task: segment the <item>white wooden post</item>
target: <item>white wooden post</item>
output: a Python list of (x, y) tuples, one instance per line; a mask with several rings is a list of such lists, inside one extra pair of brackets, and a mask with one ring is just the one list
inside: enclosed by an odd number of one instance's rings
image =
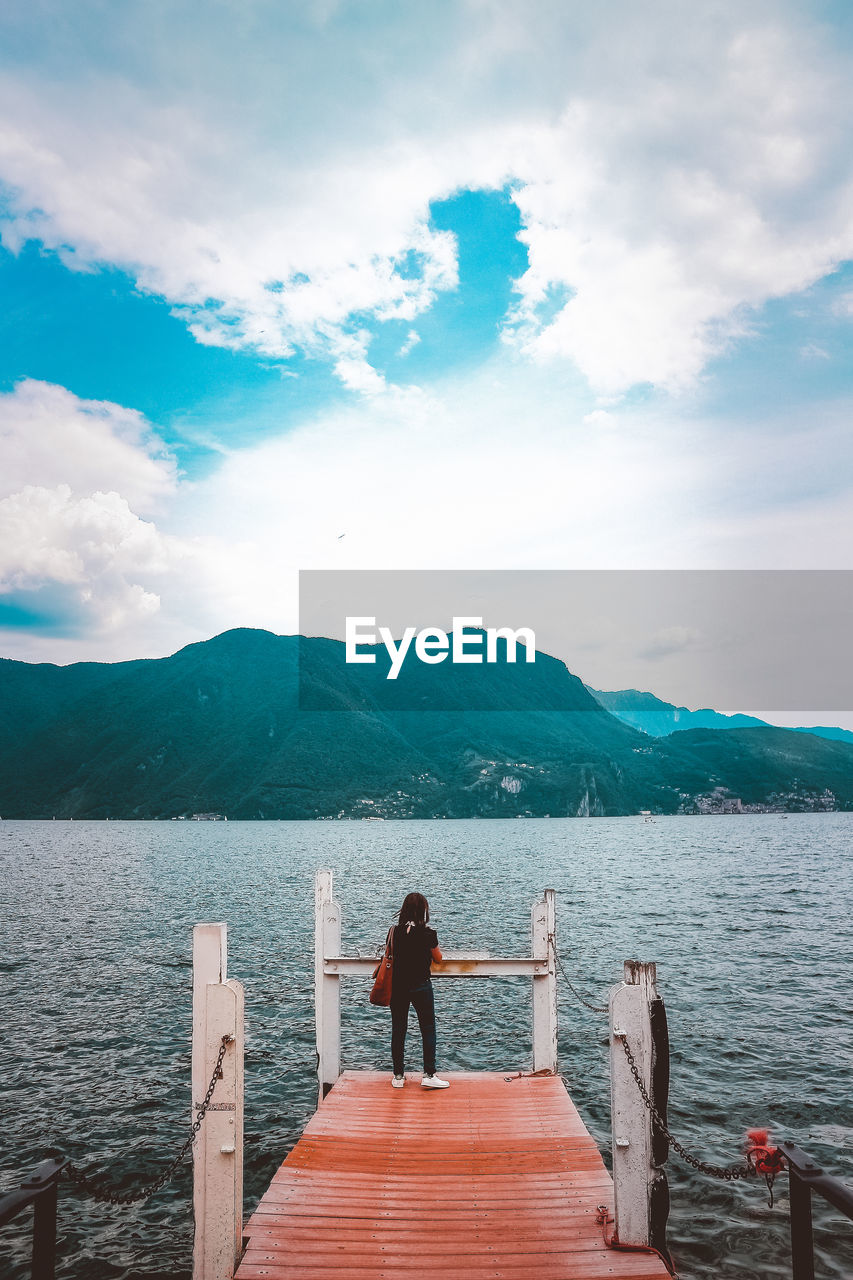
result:
[(647, 1092), (651, 1095), (652, 1056), (651, 1002), (656, 996), (656, 967), (654, 963), (625, 961), (623, 983), (612, 988), (609, 996), (612, 1148), (616, 1235), (620, 1243), (645, 1246), (650, 1243), (650, 1196), (655, 1174), (652, 1149), (652, 1120), (631, 1071), (620, 1035), (624, 1033)]
[(340, 978), (338, 974), (324, 973), (325, 958), (339, 956), (341, 945), (341, 915), (339, 907), (333, 898), (333, 876), (331, 870), (318, 870), (315, 880), (315, 1009), (319, 1088), (319, 1102), (323, 1100), (340, 1075)]
[(211, 1103), (193, 1144), (195, 1232), (193, 1254), (193, 1280), (232, 1280), (242, 1250), (244, 1061), (244, 995), (241, 983), (227, 979), (227, 932), (225, 924), (201, 924), (193, 929), (193, 987), (192, 1114), (194, 1122), (210, 1083), (224, 1035), (232, 1037), (222, 1060), (222, 1078), (217, 1082)]
[(533, 1054), (533, 1071), (546, 1070), (557, 1073), (557, 999), (555, 930), (556, 924), (555, 901), (555, 890), (546, 889), (543, 898), (534, 904), (532, 910), (532, 958), (547, 963), (547, 971), (532, 978)]

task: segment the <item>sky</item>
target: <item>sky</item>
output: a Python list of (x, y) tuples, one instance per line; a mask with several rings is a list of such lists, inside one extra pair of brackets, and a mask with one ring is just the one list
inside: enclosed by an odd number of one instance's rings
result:
[(434, 0), (401, 4), (387, 0), (74, 0), (12, 0), (0, 15), (0, 655), (31, 661), (115, 660), (164, 654), (237, 625), (297, 631), (297, 572), (307, 569), (852, 569), (853, 142), (853, 9), (840, 2), (630, 0)]

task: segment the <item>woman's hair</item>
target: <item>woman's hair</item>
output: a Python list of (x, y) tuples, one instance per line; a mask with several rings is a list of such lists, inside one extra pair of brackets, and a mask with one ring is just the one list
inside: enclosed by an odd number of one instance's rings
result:
[(409, 893), (404, 900), (399, 915), (399, 922), (401, 926), (410, 921), (417, 925), (426, 924), (429, 920), (429, 909), (427, 899), (421, 893)]

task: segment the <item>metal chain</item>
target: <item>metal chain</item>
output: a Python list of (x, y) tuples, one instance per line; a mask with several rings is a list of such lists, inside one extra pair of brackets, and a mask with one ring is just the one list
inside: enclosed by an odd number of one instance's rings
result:
[(748, 1178), (756, 1172), (748, 1163), (727, 1168), (711, 1165), (700, 1160), (688, 1152), (675, 1136), (671, 1133), (651, 1099), (641, 1078), (637, 1064), (628, 1043), (627, 1036), (623, 1033), (619, 1033), (618, 1038), (622, 1043), (630, 1069), (645, 1104), (649, 1111), (656, 1126), (665, 1137), (670, 1145), (682, 1158), (687, 1163), (700, 1172), (719, 1179), (731, 1181)]
[[(727, 1168), (712, 1165), (700, 1160), (687, 1151), (678, 1139), (671, 1133), (651, 1099), (642, 1080), (635, 1060), (625, 1035), (621, 1033), (618, 1037), (623, 1046), (630, 1069), (645, 1104), (656, 1126), (665, 1137), (670, 1145), (684, 1161), (700, 1172), (719, 1179), (733, 1181), (747, 1178), (755, 1174), (756, 1170), (747, 1163)], [(577, 990), (566, 972), (556, 948), (555, 934), (551, 931), (548, 935), (548, 942), (553, 951), (554, 957), (561, 974), (573, 994), (581, 1004), (592, 1012), (601, 1013), (609, 1012), (609, 1006), (596, 1006), (584, 998)]]
[(569, 988), (579, 1002), (589, 1010), (598, 1013), (604, 1013), (608, 1012), (608, 1006), (595, 1006), (584, 998), (576, 989), (572, 983), (563, 965), (556, 948), (555, 936), (553, 932), (548, 934), (548, 941), (553, 951), (556, 963)]
[(217, 1081), (223, 1077), (222, 1064), (227, 1045), (235, 1039), (230, 1035), (223, 1035), (217, 1059), (204, 1100), (200, 1105), (197, 1117), (192, 1125), (190, 1134), (176, 1156), (158, 1179), (132, 1194), (117, 1194), (107, 1189), (84, 1173), (72, 1163), (68, 1163), (63, 1170), (63, 1175), (97, 1201), (114, 1205), (129, 1205), (147, 1200), (170, 1180), (190, 1149), (208, 1111)]

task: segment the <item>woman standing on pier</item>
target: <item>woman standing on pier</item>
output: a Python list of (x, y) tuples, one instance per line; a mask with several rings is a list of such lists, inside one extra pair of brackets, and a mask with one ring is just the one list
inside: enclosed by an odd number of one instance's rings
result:
[(420, 893), (409, 893), (403, 902), (393, 939), (392, 992), (391, 993), (393, 1086), (400, 1089), (405, 1084), (404, 1067), (404, 1047), (408, 1024), (409, 1005), (414, 1005), (422, 1035), (424, 1073), (421, 1083), (424, 1088), (439, 1089), (448, 1087), (449, 1082), (436, 1076), (436, 1035), (433, 990), (430, 977), (431, 962), (442, 959), (436, 931), (428, 926), (429, 910), (427, 899)]

